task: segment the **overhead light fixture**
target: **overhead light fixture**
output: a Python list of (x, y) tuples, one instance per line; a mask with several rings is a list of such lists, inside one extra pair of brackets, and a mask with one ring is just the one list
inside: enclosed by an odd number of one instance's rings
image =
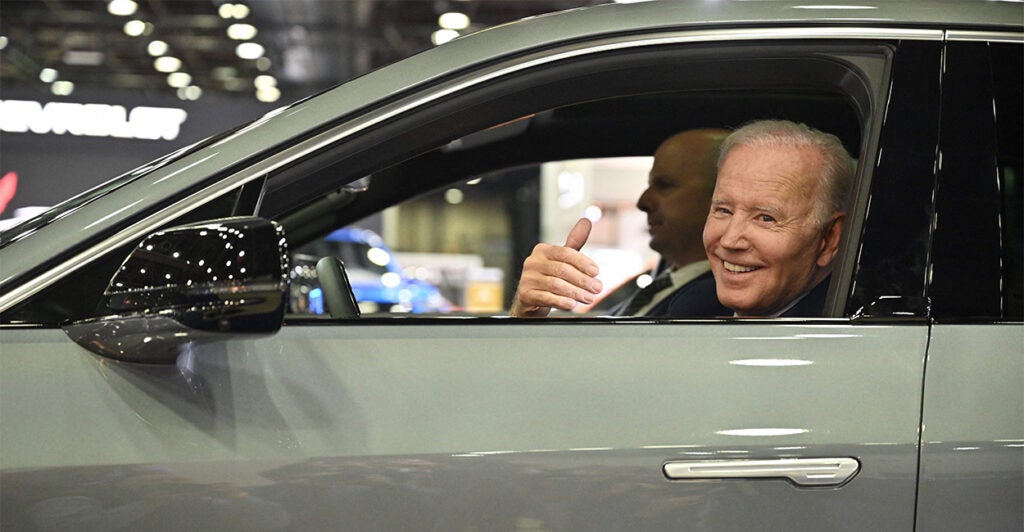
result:
[(117, 16), (128, 16), (134, 14), (138, 8), (138, 4), (133, 0), (110, 0), (107, 6), (107, 9), (110, 14)]
[(449, 29), (441, 29), (434, 32), (431, 37), (432, 42), (436, 45), (440, 45), (448, 42), (460, 36), (457, 31)]
[(1, 50), (5, 49), (8, 44), (9, 40), (6, 36), (0, 35), (0, 50)]
[(52, 83), (57, 80), (58, 76), (58, 72), (52, 68), (43, 68), (40, 72), (39, 79), (45, 83)]
[(244, 19), (250, 14), (250, 10), (247, 5), (239, 3), (223, 3), (218, 9), (218, 15), (224, 19)]
[(236, 48), (236, 54), (239, 58), (246, 59), (257, 59), (264, 55), (264, 47), (258, 43), (250, 42), (242, 42)]
[(148, 54), (154, 57), (164, 56), (169, 50), (169, 45), (165, 41), (159, 40), (155, 40), (148, 43), (147, 50)]
[(438, 24), (442, 29), (459, 30), (463, 30), (469, 27), (470, 23), (470, 18), (465, 14), (458, 12), (448, 12), (439, 16), (438, 20)]
[(123, 29), (124, 33), (129, 36), (136, 37), (141, 35), (145, 32), (146, 28), (146, 24), (143, 20), (134, 19), (129, 21), (124, 24)]
[(258, 69), (262, 72), (269, 70), (272, 65), (272, 63), (270, 59), (264, 56), (260, 57), (256, 60), (256, 65)]
[(261, 88), (256, 91), (256, 96), (259, 101), (269, 103), (277, 101), (280, 97), (281, 93), (279, 89), (275, 87), (264, 87), (266, 88)]
[(176, 57), (170, 56), (164, 56), (154, 59), (154, 67), (158, 72), (169, 73), (179, 71), (182, 65), (182, 61)]
[(256, 27), (250, 24), (240, 23), (236, 23), (230, 25), (227, 29), (227, 34), (229, 38), (236, 40), (242, 40), (244, 41), (253, 39), (257, 35), (257, 31)]
[(277, 86), (277, 80), (273, 76), (267, 75), (258, 75), (254, 80), (254, 84), (255, 88), (260, 89), (268, 88)]
[(173, 72), (167, 76), (167, 82), (169, 86), (176, 88), (181, 88), (186, 87), (191, 84), (192, 78), (188, 73), (182, 72)]
[(51, 86), (51, 90), (53, 94), (60, 96), (65, 96), (69, 95), (73, 92), (74, 88), (74, 83), (64, 80), (60, 80), (54, 82)]
[(195, 85), (190, 85), (186, 87), (182, 87), (177, 89), (177, 95), (181, 100), (185, 100), (194, 101), (198, 99), (202, 96), (202, 89)]

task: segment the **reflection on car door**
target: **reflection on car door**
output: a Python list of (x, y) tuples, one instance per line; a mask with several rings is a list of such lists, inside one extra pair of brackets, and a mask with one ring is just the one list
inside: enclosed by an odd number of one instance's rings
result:
[[(51, 397), (45, 426), (22, 417), (5, 420), (4, 461), (20, 468), (5, 478), (5, 523), (32, 526), (102, 518), (111, 525), (141, 525), (173, 522), (208, 527), (231, 515), (255, 516), (296, 529), (328, 528), (343, 522), (348, 529), (629, 529), (633, 528), (754, 529), (912, 529), (925, 326), (850, 325), (844, 320), (712, 324), (644, 323), (522, 324), (499, 319), (473, 325), (428, 320), (419, 325), (288, 326), (268, 339), (201, 346), (173, 367), (108, 364), (98, 357), (85, 356), (58, 331), (15, 331), (22, 341), (52, 345), (16, 367), (50, 377), (31, 379), (0, 367), (2, 400), (30, 397), (25, 382)], [(802, 486), (780, 477), (749, 478), (742, 466), (753, 460), (784, 460), (854, 458), (860, 470), (842, 486)], [(726, 460), (742, 472), (718, 480), (669, 480), (665, 464), (691, 464)], [(80, 440), (57, 465), (47, 440), (73, 426)], [(74, 485), (49, 482), (70, 475), (80, 480)]]

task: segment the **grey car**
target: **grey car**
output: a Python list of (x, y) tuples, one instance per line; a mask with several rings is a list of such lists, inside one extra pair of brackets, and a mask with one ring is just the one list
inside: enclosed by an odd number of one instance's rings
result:
[[(461, 38), (287, 107), (122, 176), (2, 234), (0, 263), (0, 527), (6, 530), (230, 529), (457, 530), (1021, 530), (1024, 526), (1024, 328), (1022, 324), (1022, 61), (1024, 5), (998, 2), (845, 2), (841, 5), (720, 1), (601, 5), (506, 25)], [(524, 243), (539, 236), (538, 218), (497, 214), (535, 212), (537, 181), (522, 170), (548, 161), (646, 155), (669, 133), (695, 126), (734, 126), (765, 116), (797, 120), (837, 134), (859, 161), (849, 220), (823, 317), (803, 319), (663, 319), (587, 316), (521, 320), (465, 309), (451, 315), (360, 316), (349, 311), (322, 318), (290, 310), (288, 252), (331, 232), (484, 176), (494, 195), (473, 228), (489, 243), (499, 219), (510, 246), (493, 260), (515, 265)], [(405, 220), (438, 240), (454, 226), (435, 215)], [(509, 289), (517, 274), (511, 265), (503, 281)], [(344, 276), (332, 290), (344, 300)]]

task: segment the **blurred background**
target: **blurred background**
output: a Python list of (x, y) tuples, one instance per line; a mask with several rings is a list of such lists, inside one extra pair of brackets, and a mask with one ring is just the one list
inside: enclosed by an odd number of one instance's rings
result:
[(6, 190), (16, 175), (16, 192), (4, 202), (9, 193), (0, 192), (0, 218), (10, 218), (18, 208), (51, 205), (155, 158), (274, 109), (466, 33), (529, 16), (603, 2), (596, 0), (221, 0), (0, 0), (0, 176), (8, 176)]

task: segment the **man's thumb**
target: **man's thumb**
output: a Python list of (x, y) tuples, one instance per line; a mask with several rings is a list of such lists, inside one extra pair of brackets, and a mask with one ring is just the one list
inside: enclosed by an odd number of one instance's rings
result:
[(565, 246), (578, 251), (585, 245), (592, 229), (592, 222), (586, 218), (581, 218), (574, 226), (569, 233), (566, 240)]

